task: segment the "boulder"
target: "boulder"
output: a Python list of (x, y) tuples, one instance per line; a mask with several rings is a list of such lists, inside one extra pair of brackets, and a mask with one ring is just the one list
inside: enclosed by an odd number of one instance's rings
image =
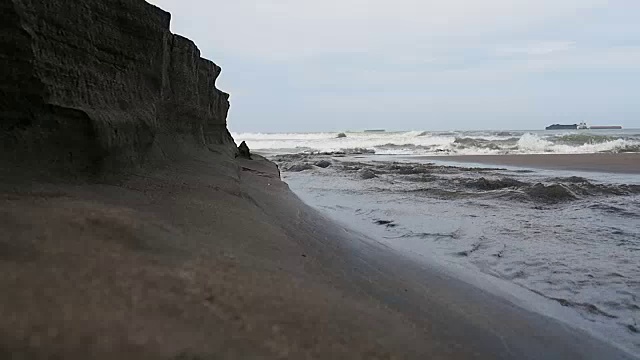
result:
[(286, 168), (286, 171), (291, 172), (300, 172), (313, 169), (313, 167), (311, 164), (305, 163), (297, 163), (299, 164), (294, 164)]
[(331, 166), (333, 164), (330, 161), (326, 160), (320, 160), (315, 163), (315, 166), (322, 168), (327, 168)]
[(372, 170), (368, 169), (363, 169), (359, 171), (358, 174), (360, 178), (366, 180), (376, 178), (377, 176)]
[(238, 152), (236, 156), (237, 157), (245, 158), (247, 159), (251, 159), (251, 155), (250, 150), (245, 141), (241, 141), (243, 142), (238, 146)]

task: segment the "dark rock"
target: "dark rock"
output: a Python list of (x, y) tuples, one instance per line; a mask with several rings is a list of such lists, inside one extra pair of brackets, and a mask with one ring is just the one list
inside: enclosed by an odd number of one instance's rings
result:
[(462, 251), (455, 253), (457, 256), (466, 257), (470, 256), (471, 255), (475, 252), (479, 250), (482, 246), (482, 244), (480, 243), (476, 243), (474, 244), (473, 244), (472, 248), (468, 250)]
[(376, 167), (379, 169), (388, 172), (395, 173), (401, 175), (415, 175), (428, 173), (433, 170), (423, 165), (415, 165), (407, 164), (409, 165), (397, 164), (392, 164), (390, 165), (383, 165)]
[(344, 133), (339, 133), (337, 136), (337, 138), (345, 138), (348, 136)]
[(361, 169), (358, 174), (360, 178), (366, 180), (376, 178), (377, 176), (372, 170), (368, 169)]
[(353, 148), (351, 149), (344, 149), (345, 154), (358, 155), (371, 154), (375, 154), (375, 150), (374, 149), (360, 148)]
[(358, 165), (343, 165), (342, 168), (343, 171), (353, 172), (361, 170), (362, 167)]
[(278, 155), (272, 158), (274, 162), (275, 161), (278, 162), (282, 162), (298, 160), (304, 159), (308, 156), (304, 154), (284, 154), (282, 155)]
[(82, 0), (70, 1), (0, 0), (0, 14), (2, 33), (0, 39), (0, 169), (11, 171), (15, 168), (53, 170), (67, 174), (92, 174), (116, 170), (157, 160), (170, 160), (183, 152), (199, 149), (225, 153), (231, 156), (237, 151), (226, 126), (226, 119), (229, 106), (228, 95), (214, 87), (221, 70), (217, 65), (200, 57), (200, 52), (193, 42), (170, 32), (170, 14), (141, 0)]
[(327, 168), (331, 166), (333, 164), (330, 161), (326, 160), (321, 160), (317, 162), (316, 161), (315, 166), (322, 168)]
[(301, 172), (307, 170), (313, 169), (313, 167), (311, 164), (305, 163), (300, 163), (298, 164), (294, 164), (286, 168), (285, 170), (289, 172)]
[(375, 150), (371, 149), (361, 148), (346, 148), (348, 149), (343, 149), (339, 151), (327, 152), (310, 152), (309, 155), (320, 155), (327, 156), (348, 155), (354, 155), (371, 154), (375, 154)]
[(248, 159), (251, 159), (251, 155), (250, 150), (245, 141), (241, 141), (243, 142), (238, 146), (238, 152), (236, 156), (236, 157), (240, 157)]
[(388, 228), (392, 228), (397, 227), (397, 224), (393, 223), (395, 222), (391, 220), (377, 220), (373, 222), (378, 225), (385, 226)]

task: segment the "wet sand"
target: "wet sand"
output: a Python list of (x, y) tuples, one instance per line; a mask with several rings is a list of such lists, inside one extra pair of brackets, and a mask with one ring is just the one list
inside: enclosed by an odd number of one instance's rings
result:
[(450, 276), (429, 265), (414, 262), (365, 237), (332, 222), (301, 202), (278, 177), (276, 166), (262, 159), (228, 162), (204, 157), (160, 170), (134, 173), (102, 184), (36, 184), (0, 177), (0, 289), (0, 358), (131, 359), (246, 359), (250, 358), (347, 359), (633, 359), (628, 355), (578, 330), (522, 308)]
[(640, 153), (624, 153), (620, 154), (567, 154), (515, 155), (472, 155), (450, 156), (430, 156), (420, 157), (421, 159), (436, 160), (452, 162), (473, 163), (532, 168), (536, 168), (556, 170), (567, 170), (632, 174), (640, 174)]

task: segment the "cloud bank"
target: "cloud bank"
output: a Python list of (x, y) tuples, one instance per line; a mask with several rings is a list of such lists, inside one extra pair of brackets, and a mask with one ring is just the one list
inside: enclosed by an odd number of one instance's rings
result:
[(404, 129), (540, 128), (550, 122), (611, 120), (628, 126), (640, 127), (640, 111), (631, 94), (640, 92), (640, 2), (621, 0), (465, 0), (433, 1), (330, 0), (318, 1), (285, 0), (214, 2), (202, 0), (151, 0), (157, 5), (173, 13), (172, 29), (195, 40), (207, 56), (222, 65), (221, 87), (232, 93), (231, 128), (238, 131), (306, 131), (375, 128)]

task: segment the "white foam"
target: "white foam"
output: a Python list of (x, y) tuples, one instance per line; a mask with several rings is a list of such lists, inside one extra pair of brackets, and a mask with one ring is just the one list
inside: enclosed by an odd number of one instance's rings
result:
[[(292, 153), (309, 151), (322, 152), (334, 152), (357, 148), (372, 150), (377, 154), (394, 155), (475, 155), (498, 154), (538, 154), (549, 153), (566, 154), (614, 152), (627, 147), (640, 145), (640, 138), (621, 135), (611, 136), (612, 140), (596, 143), (588, 143), (571, 145), (559, 142), (555, 133), (529, 132), (523, 134), (519, 137), (511, 132), (504, 135), (494, 132), (426, 133), (419, 131), (408, 132), (346, 132), (347, 137), (339, 138), (337, 133), (234, 133), (234, 137), (238, 142), (246, 141), (252, 150), (274, 153)], [(461, 137), (480, 141), (480, 144), (465, 144), (456, 142)]]
[(549, 141), (543, 140), (538, 136), (530, 133), (526, 133), (518, 140), (517, 144), (518, 150), (525, 152), (538, 153), (543, 153), (547, 151), (553, 144)]
[(579, 145), (555, 144), (553, 142), (546, 140), (535, 134), (527, 133), (522, 136), (517, 142), (518, 152), (525, 153), (530, 153), (534, 154), (539, 153), (553, 153), (564, 154), (585, 153), (614, 152), (625, 147), (638, 145), (640, 142), (631, 140), (619, 139), (598, 143), (587, 143)]

